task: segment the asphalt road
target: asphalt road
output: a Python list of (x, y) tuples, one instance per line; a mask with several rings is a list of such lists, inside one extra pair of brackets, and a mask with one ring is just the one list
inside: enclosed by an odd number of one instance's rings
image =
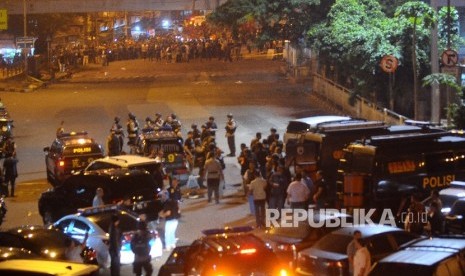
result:
[[(217, 142), (224, 151), (228, 152), (224, 129), (227, 114), (232, 112), (238, 124), (236, 147), (242, 142), (248, 144), (258, 130), (267, 136), (271, 127), (278, 128), (278, 133), (283, 134), (288, 121), (293, 118), (328, 113), (325, 104), (312, 97), (309, 83), (292, 83), (282, 72), (283, 62), (260, 59), (226, 63), (215, 60), (203, 63), (195, 62), (179, 64), (152, 63), (141, 60), (113, 62), (107, 67), (93, 65), (80, 72), (74, 74), (73, 78), (30, 93), (1, 92), (0, 96), (15, 122), (14, 132), (19, 161), (18, 168), (19, 173), (16, 197), (7, 199), (8, 213), (2, 229), (25, 224), (42, 224), (37, 211), (37, 200), (41, 192), (51, 187), (46, 181), (43, 147), (50, 145), (61, 120), (65, 121), (65, 131), (76, 131), (87, 130), (97, 141), (104, 144), (114, 117), (119, 115), (124, 123), (129, 112), (134, 113), (141, 124), (147, 116), (153, 117), (157, 111), (165, 115), (176, 112), (183, 125), (184, 134), (192, 123), (203, 124), (211, 114), (218, 123)], [(181, 206), (183, 216), (177, 232), (180, 244), (187, 244), (199, 236), (202, 229), (227, 226), (254, 225), (254, 218), (248, 214), (248, 208), (238, 187), (241, 182), (237, 158), (227, 158), (225, 197), (219, 205), (205, 203), (206, 199), (186, 199)], [(131, 266), (123, 267), (123, 275), (131, 275)], [(164, 260), (166, 253), (163, 259), (153, 263), (157, 269)]]

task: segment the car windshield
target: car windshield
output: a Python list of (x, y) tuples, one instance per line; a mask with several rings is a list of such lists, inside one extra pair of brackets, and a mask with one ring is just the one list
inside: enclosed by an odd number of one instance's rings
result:
[[(104, 212), (100, 213), (94, 214), (87, 216), (88, 219), (97, 224), (100, 228), (106, 232), (108, 232), (111, 223), (111, 219), (114, 212)], [(118, 215), (120, 219), (120, 223), (119, 226), (122, 232), (127, 232), (134, 231), (137, 229), (137, 225), (138, 221), (136, 217), (125, 212), (120, 212)]]
[(302, 122), (294, 121), (290, 121), (287, 127), (287, 132), (292, 133), (299, 133), (303, 132), (308, 131), (310, 127), (309, 124)]
[(313, 247), (314, 248), (330, 252), (342, 254), (346, 254), (347, 245), (349, 244), (352, 239), (352, 237), (350, 236), (331, 233), (330, 233), (318, 241)]

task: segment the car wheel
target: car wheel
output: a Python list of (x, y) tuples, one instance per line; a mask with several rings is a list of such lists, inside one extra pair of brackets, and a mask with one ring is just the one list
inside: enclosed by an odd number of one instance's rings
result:
[(43, 222), (45, 226), (51, 225), (53, 223), (53, 219), (52, 212), (49, 210), (45, 210), (43, 213), (42, 218), (43, 216)]

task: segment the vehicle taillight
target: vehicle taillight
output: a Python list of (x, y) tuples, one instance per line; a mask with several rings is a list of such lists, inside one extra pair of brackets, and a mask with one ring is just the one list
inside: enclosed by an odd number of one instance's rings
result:
[(65, 165), (65, 161), (63, 160), (59, 160), (58, 163), (59, 168), (60, 167), (64, 167)]
[(293, 251), (295, 248), (296, 247), (292, 244), (279, 244), (277, 247), (278, 250), (283, 251)]

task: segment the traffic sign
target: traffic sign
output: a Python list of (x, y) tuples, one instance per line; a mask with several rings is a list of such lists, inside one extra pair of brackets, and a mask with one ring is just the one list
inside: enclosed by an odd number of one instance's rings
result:
[(7, 30), (8, 26), (8, 22), (7, 11), (6, 9), (0, 9), (0, 30)]
[(17, 37), (16, 39), (16, 43), (17, 47), (21, 49), (28, 48), (34, 48), (34, 43), (36, 39), (33, 37)]
[(456, 65), (458, 62), (458, 53), (455, 51), (451, 49), (448, 49), (443, 52), (441, 56), (442, 63), (444, 66), (451, 67), (456, 66)]
[(395, 72), (398, 66), (398, 59), (392, 55), (384, 55), (380, 63), (380, 66), (383, 71), (387, 73), (391, 73)]

